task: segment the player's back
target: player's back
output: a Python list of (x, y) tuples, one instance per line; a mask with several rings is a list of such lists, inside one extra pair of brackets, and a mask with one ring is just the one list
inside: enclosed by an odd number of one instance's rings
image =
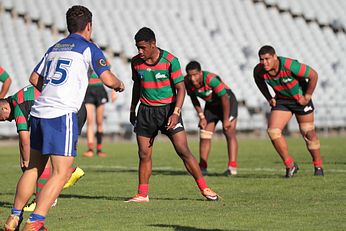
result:
[(42, 118), (53, 118), (72, 112), (77, 112), (80, 107), (85, 95), (86, 90), (88, 83), (88, 77), (91, 71), (90, 66), (93, 65), (98, 65), (103, 66), (102, 59), (99, 59), (100, 63), (92, 63), (93, 54), (95, 49), (99, 49), (92, 43), (88, 41), (78, 34), (72, 34), (61, 40), (50, 48), (48, 50), (44, 57), (34, 70), (36, 72), (44, 77), (44, 86), (40, 97), (36, 100), (31, 112), (31, 115)]

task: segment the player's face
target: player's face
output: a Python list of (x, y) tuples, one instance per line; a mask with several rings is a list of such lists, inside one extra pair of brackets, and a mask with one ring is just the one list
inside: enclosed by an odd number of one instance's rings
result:
[(151, 42), (144, 41), (140, 41), (136, 43), (136, 46), (138, 50), (139, 57), (144, 60), (147, 60), (153, 57), (154, 51), (156, 47), (155, 42), (151, 41)]
[(203, 74), (202, 76), (202, 71), (194, 70), (188, 70), (188, 76), (191, 81), (191, 82), (194, 86), (194, 87), (198, 88), (202, 86), (202, 82), (203, 78), (202, 80)]
[(7, 107), (4, 107), (0, 106), (0, 121), (4, 121), (7, 120), (10, 116), (10, 109), (9, 111)]
[(267, 54), (260, 55), (260, 63), (263, 64), (265, 70), (268, 71), (275, 70), (276, 66), (277, 58), (276, 54), (272, 55), (267, 53)]

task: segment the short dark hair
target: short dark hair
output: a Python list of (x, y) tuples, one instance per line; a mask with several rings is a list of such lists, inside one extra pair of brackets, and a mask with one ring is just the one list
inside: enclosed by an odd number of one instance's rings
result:
[(150, 28), (146, 27), (142, 27), (136, 34), (134, 38), (136, 42), (136, 43), (140, 41), (150, 42), (151, 41), (156, 41), (155, 34)]
[(272, 46), (268, 45), (264, 45), (266, 46), (262, 46), (259, 51), (258, 53), (259, 57), (261, 55), (268, 54), (272, 55), (276, 54), (275, 50)]
[(83, 6), (79, 5), (75, 5), (68, 9), (67, 13), (66, 11), (66, 16), (67, 28), (69, 32), (69, 33), (73, 33), (80, 32), (84, 30), (87, 24), (92, 22), (92, 14), (89, 10), (89, 9)]
[(186, 73), (187, 72), (190, 70), (196, 70), (201, 71), (201, 66), (199, 62), (195, 61), (192, 61), (188, 63), (185, 69), (186, 69)]

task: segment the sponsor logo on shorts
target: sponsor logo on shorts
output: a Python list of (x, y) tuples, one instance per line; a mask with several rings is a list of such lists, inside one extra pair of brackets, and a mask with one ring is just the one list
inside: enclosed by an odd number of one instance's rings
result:
[(305, 106), (304, 108), (304, 112), (312, 111), (314, 109), (310, 106)]
[(102, 98), (101, 101), (101, 103), (106, 103), (107, 101), (107, 99), (106, 98)]
[(184, 128), (183, 127), (183, 126), (180, 122), (178, 123), (177, 123), (175, 127), (172, 129), (174, 130), (180, 127)]

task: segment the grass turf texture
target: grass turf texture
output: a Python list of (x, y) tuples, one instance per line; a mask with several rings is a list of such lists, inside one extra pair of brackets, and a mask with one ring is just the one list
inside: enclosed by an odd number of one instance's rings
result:
[[(222, 199), (217, 202), (206, 201), (201, 195), (192, 177), (187, 175), (182, 163), (174, 151), (167, 139), (155, 142), (153, 157), (153, 172), (150, 182), (150, 202), (145, 204), (127, 203), (122, 202), (135, 194), (137, 187), (137, 171), (138, 161), (136, 144), (130, 142), (111, 144), (105, 142), (104, 151), (108, 154), (107, 158), (82, 158), (81, 153), (87, 149), (83, 142), (79, 148), (79, 155), (75, 161), (87, 174), (74, 186), (63, 191), (59, 198), (57, 207), (51, 209), (47, 217), (46, 226), (51, 230), (173, 230), (177, 231), (210, 230), (346, 230), (346, 158), (345, 154), (346, 146), (345, 137), (321, 139), (325, 177), (314, 177), (310, 156), (305, 148), (305, 142), (299, 138), (288, 139), (290, 151), (299, 165), (301, 171), (292, 179), (283, 178), (285, 171), (283, 165), (268, 139), (239, 139), (238, 176), (225, 177), (220, 174), (226, 169), (227, 162), (225, 141), (221, 139), (214, 139), (208, 167), (210, 175), (206, 177), (208, 185), (221, 195)], [(10, 211), (20, 170), (18, 166), (18, 150), (16, 145), (10, 146), (2, 145), (0, 152), (0, 224), (2, 228)], [(198, 154), (198, 143), (190, 138), (190, 147), (194, 154)], [(29, 214), (25, 212), (24, 219), (26, 220)]]

